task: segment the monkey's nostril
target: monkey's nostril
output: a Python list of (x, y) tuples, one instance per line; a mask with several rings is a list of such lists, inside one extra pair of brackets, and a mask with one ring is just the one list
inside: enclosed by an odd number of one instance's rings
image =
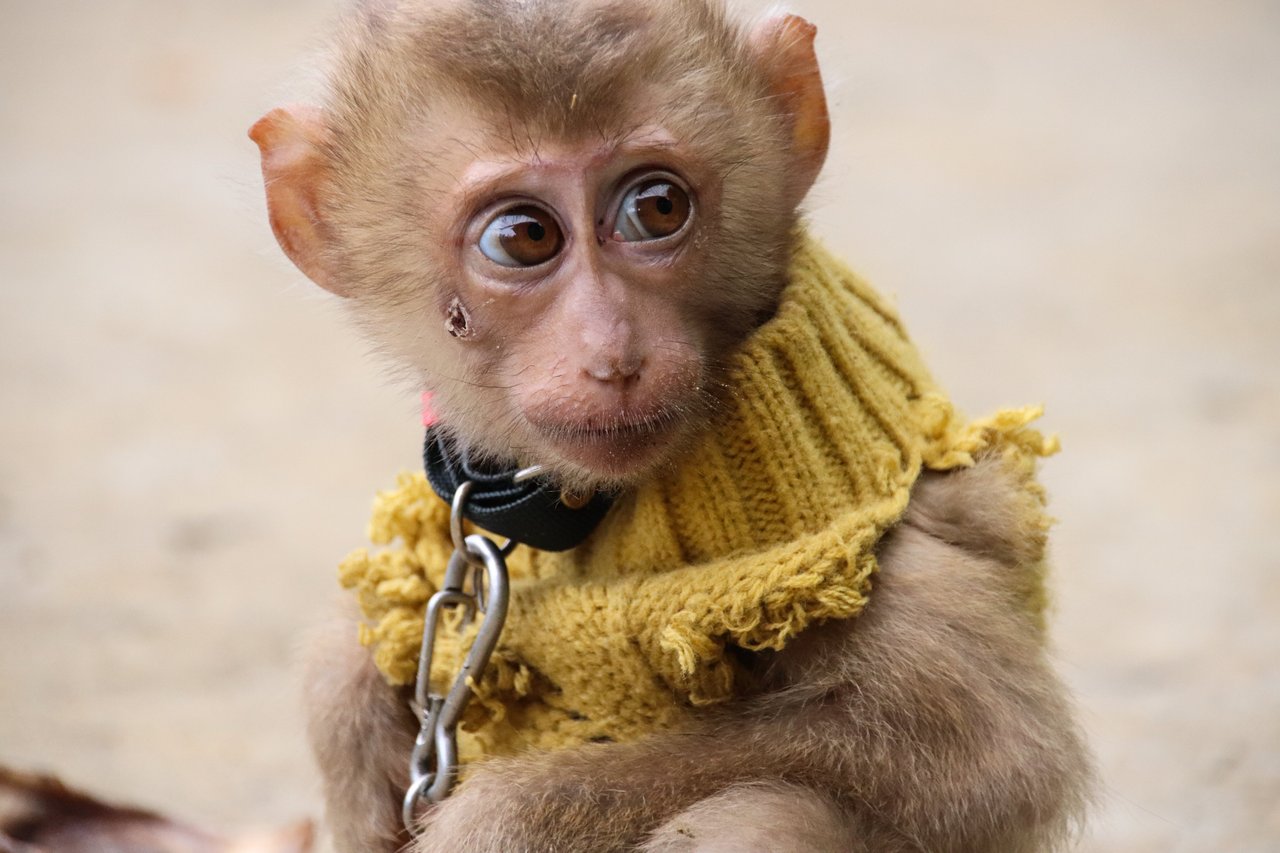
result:
[(617, 359), (609, 359), (584, 367), (583, 372), (591, 378), (603, 383), (612, 384), (628, 387), (634, 384), (639, 380), (643, 364), (643, 360), (629, 361), (624, 361)]

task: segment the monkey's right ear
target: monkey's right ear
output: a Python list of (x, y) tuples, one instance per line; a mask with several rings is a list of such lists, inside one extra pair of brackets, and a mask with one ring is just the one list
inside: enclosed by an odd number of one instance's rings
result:
[(817, 27), (797, 15), (787, 14), (762, 20), (752, 33), (751, 44), (765, 72), (782, 111), (789, 119), (791, 134), (793, 204), (798, 204), (814, 183), (826, 159), (830, 136), (830, 124), (825, 93), (814, 45)]
[(328, 178), (328, 164), (321, 145), (327, 130), (323, 112), (311, 107), (275, 108), (257, 121), (248, 133), (260, 149), (270, 225), (282, 249), (300, 270), (318, 285), (341, 296), (350, 295), (328, 271), (326, 260), (327, 227), (321, 216), (318, 200), (321, 187)]

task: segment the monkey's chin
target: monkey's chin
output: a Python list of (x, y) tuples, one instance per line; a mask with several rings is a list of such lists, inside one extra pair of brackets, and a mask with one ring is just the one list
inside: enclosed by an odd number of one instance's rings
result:
[(574, 429), (539, 429), (546, 450), (545, 454), (565, 486), (580, 488), (621, 487), (635, 484), (664, 462), (678, 444), (681, 431), (676, 423), (660, 423), (651, 422), (602, 430)]

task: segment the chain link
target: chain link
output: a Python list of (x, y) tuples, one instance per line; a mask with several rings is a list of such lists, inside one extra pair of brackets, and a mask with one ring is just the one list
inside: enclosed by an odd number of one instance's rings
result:
[[(458, 768), (456, 728), (473, 695), (473, 686), (482, 674), (497, 643), (506, 617), (509, 597), (508, 571), (505, 556), (518, 544), (511, 540), (500, 546), (487, 537), (476, 534), (463, 537), (462, 515), (473, 485), (469, 480), (457, 488), (452, 505), (450, 531), (454, 546), (441, 588), (427, 603), (414, 697), (411, 706), (421, 725), (410, 760), (410, 783), (403, 802), (402, 819), (409, 834), (417, 836), (416, 815), (420, 802), (439, 803), (447, 796), (456, 780)], [(480, 614), (482, 618), (475, 638), (447, 694), (432, 690), (430, 680), (436, 634), (443, 610), (463, 607), (465, 612), (458, 629), (463, 630)]]

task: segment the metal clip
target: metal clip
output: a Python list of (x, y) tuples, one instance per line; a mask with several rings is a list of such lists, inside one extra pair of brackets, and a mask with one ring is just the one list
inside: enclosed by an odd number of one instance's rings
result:
[[(449, 560), (442, 588), (430, 598), (426, 611), (413, 706), (421, 721), (410, 763), (410, 784), (403, 802), (402, 819), (409, 834), (417, 836), (415, 815), (419, 802), (440, 803), (455, 783), (458, 770), (456, 728), (473, 694), (473, 684), (481, 676), (498, 641), (507, 614), (509, 587), (505, 556), (515, 544), (508, 542), (501, 547), (483, 535), (461, 536), (461, 514), (469, 489), (459, 489), (463, 499), (454, 501), (451, 529), (456, 547)], [(465, 628), (479, 612), (483, 616), (475, 638), (446, 696), (431, 689), (430, 676), (435, 647), (435, 637), (443, 610), (460, 606), (467, 610), (459, 628)], [(470, 579), (470, 591), (464, 588)]]

